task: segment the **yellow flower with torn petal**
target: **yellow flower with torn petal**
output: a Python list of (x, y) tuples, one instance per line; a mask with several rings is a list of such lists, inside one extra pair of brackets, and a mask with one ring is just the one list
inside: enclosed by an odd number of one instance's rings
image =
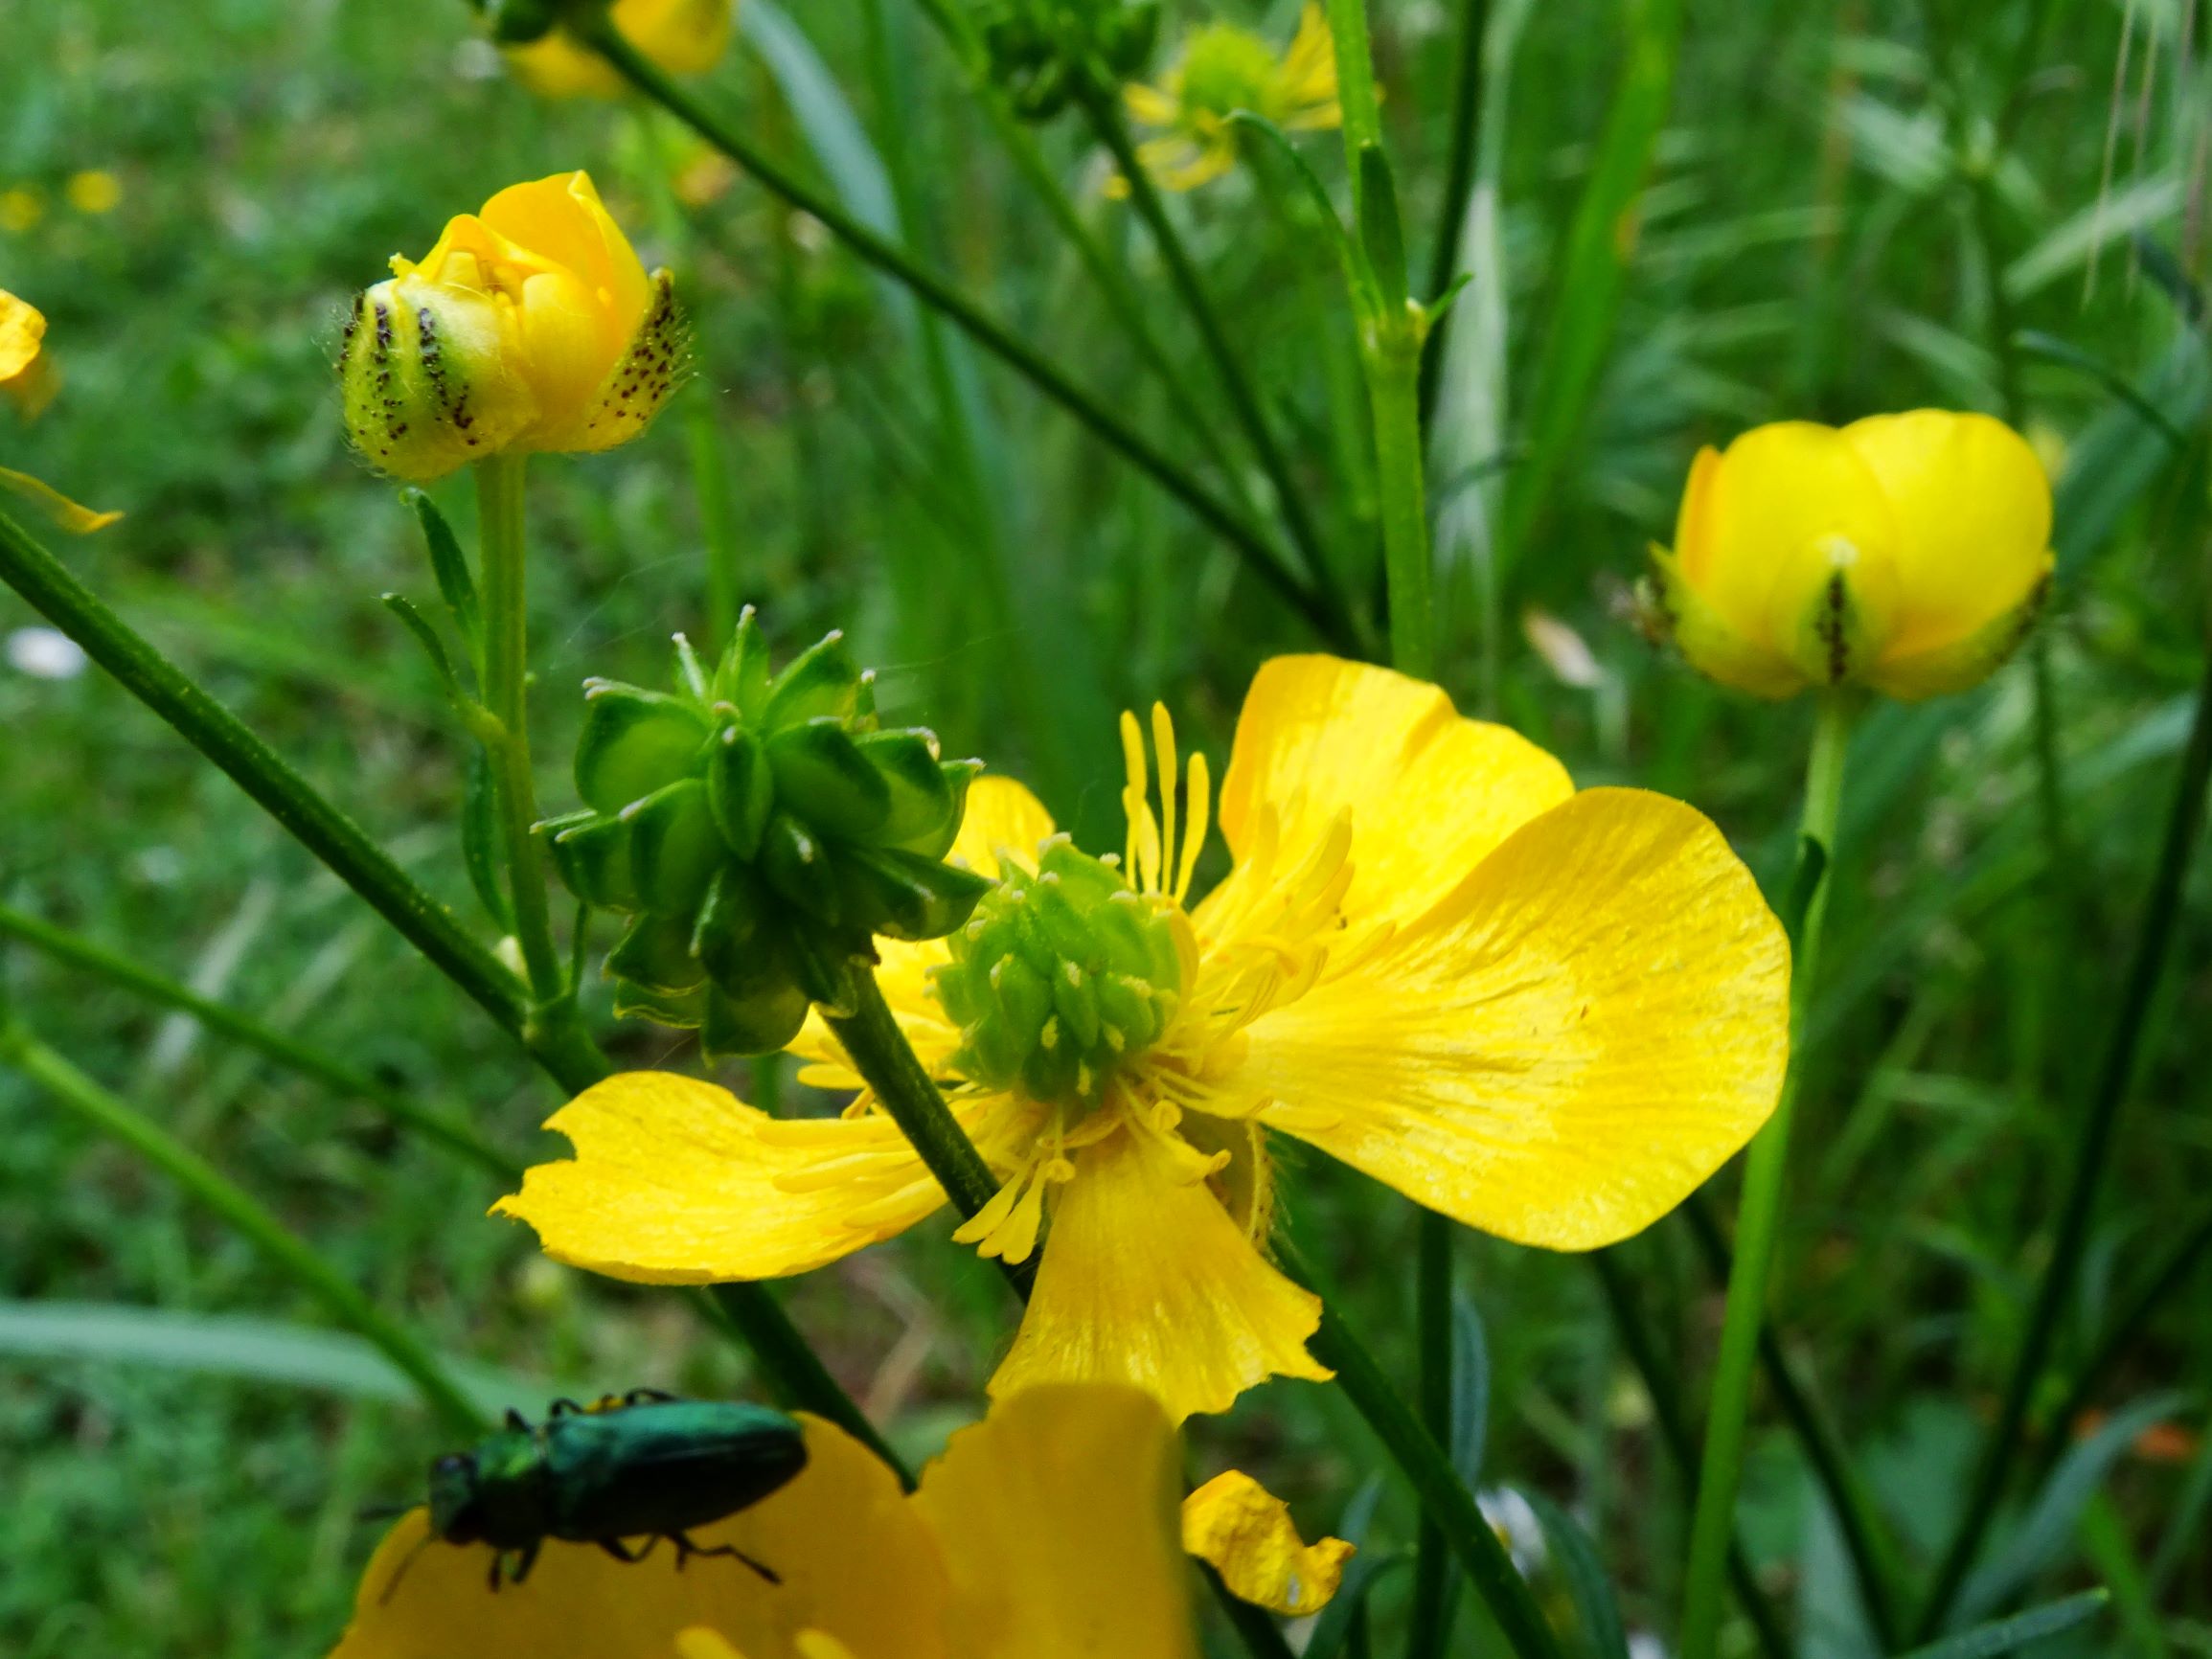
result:
[[(34, 306), (4, 290), (0, 290), (0, 394), (14, 403), (24, 420), (33, 420), (42, 413), (58, 390), (59, 378), (45, 349), (46, 318)], [(76, 534), (91, 534), (120, 520), (120, 511), (99, 511), (84, 507), (28, 473), (0, 467), (0, 492), (22, 500), (61, 530)]]
[[(714, 67), (726, 52), (731, 35), (736, 0), (615, 0), (608, 16), (618, 32), (646, 57), (672, 75), (700, 74)], [(519, 81), (541, 97), (619, 96), (628, 90), (628, 83), (598, 55), (557, 27), (536, 41), (505, 49), (506, 59)]]
[(809, 1460), (803, 1474), (764, 1502), (693, 1535), (708, 1549), (731, 1544), (776, 1574), (774, 1584), (734, 1559), (695, 1559), (684, 1569), (667, 1548), (627, 1564), (587, 1544), (548, 1543), (526, 1580), (494, 1589), (488, 1581), (489, 1547), (426, 1543), (426, 1511), (416, 1510), (397, 1523), (363, 1574), (352, 1625), (331, 1659), (1197, 1659), (1176, 1530), (1177, 1441), (1156, 1402), (1128, 1388), (1077, 1385), (1032, 1391), (995, 1405), (985, 1421), (956, 1434), (909, 1496), (892, 1470), (838, 1427), (804, 1417)]
[(1767, 697), (1789, 697), (1811, 687), (1860, 686), (1908, 701), (1968, 689), (1997, 668), (2030, 629), (2049, 584), (2052, 499), (2048, 476), (2031, 444), (2003, 423), (1984, 415), (1922, 410), (1862, 420), (1840, 429), (1797, 420), (1762, 426), (1696, 458), (1682, 500), (1674, 548), (1653, 548), (1645, 611), (1698, 670), (1722, 683)]
[(661, 408), (686, 367), (683, 327), (668, 271), (649, 275), (583, 171), (512, 186), (490, 198), (479, 214), (457, 216), (421, 262), (395, 256), (392, 277), (362, 293), (347, 325), (339, 365), (348, 430), (360, 452), (381, 471), (408, 481), (426, 482), (496, 453), (603, 451), (638, 437)]
[[(1237, 134), (1228, 118), (1241, 109), (1259, 115), (1288, 131), (1334, 128), (1342, 123), (1334, 41), (1320, 5), (1306, 5), (1297, 34), (1288, 51), (1279, 57), (1261, 36), (1228, 23), (1208, 23), (1191, 34), (1177, 62), (1166, 72), (1157, 87), (1134, 83), (1124, 90), (1127, 106), (1138, 124), (1163, 131), (1138, 147), (1138, 159), (1161, 188), (1189, 192), (1229, 171), (1237, 158)], [(1116, 178), (1114, 193), (1126, 193), (1127, 183)]]
[[(1677, 1203), (1749, 1138), (1774, 1107), (1787, 1053), (1788, 946), (1750, 876), (1710, 821), (1679, 802), (1633, 789), (1575, 790), (1560, 763), (1506, 728), (1459, 718), (1442, 691), (1380, 669), (1311, 655), (1267, 663), (1246, 697), (1218, 810), (1234, 869), (1201, 902), (1188, 902), (1214, 805), (1205, 757), (1193, 755), (1184, 789), (1168, 716), (1154, 710), (1152, 749), (1165, 786), (1154, 808), (1143, 735), (1125, 716), (1129, 837), (1118, 862), (1078, 852), (1020, 785), (986, 776), (973, 784), (954, 857), (1001, 881), (957, 934), (922, 945), (882, 942), (882, 991), (1003, 1188), (955, 1237), (1012, 1262), (1042, 1252), (1032, 1299), (993, 1393), (1053, 1380), (1113, 1379), (1151, 1389), (1175, 1416), (1220, 1411), (1268, 1375), (1328, 1376), (1307, 1352), (1320, 1304), (1268, 1262), (1271, 1130), (1301, 1139), (1462, 1222), (1526, 1244), (1585, 1250), (1632, 1235)], [(923, 1220), (945, 1199), (891, 1120), (863, 1093), (839, 1120), (778, 1120), (682, 1076), (630, 1073), (591, 1088), (549, 1120), (577, 1156), (535, 1169), (498, 1210), (529, 1221), (554, 1258), (636, 1282), (695, 1283), (770, 1278), (812, 1269)], [(826, 1031), (811, 1022), (796, 1045), (818, 1062), (809, 1080), (859, 1088)]]

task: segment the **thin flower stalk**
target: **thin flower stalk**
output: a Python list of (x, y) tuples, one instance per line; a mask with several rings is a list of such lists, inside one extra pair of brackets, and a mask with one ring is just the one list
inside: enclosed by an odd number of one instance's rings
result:
[[(1781, 1099), (1771, 1119), (1753, 1139), (1746, 1166), (1722, 1334), (1708, 1416), (1688, 1561), (1682, 1643), (1684, 1659), (1714, 1659), (1718, 1646), (1723, 1579), (1745, 1442), (1750, 1393), (1786, 1180), (1790, 1127), (1803, 1079), (1803, 1053), (1794, 1049)], [(1816, 973), (1851, 721), (1851, 704), (1844, 693), (1831, 692), (1818, 701), (1800, 830), (1800, 868), (1813, 872), (1795, 939), (1790, 989), (1792, 1036), (1804, 1031)]]

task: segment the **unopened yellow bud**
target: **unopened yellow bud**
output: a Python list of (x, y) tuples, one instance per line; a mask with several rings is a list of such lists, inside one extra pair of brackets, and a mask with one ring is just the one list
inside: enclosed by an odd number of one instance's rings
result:
[[(725, 54), (731, 34), (736, 0), (616, 0), (608, 14), (615, 29), (645, 57), (671, 74), (699, 74), (714, 67)], [(620, 96), (627, 84), (602, 57), (557, 27), (536, 41), (505, 49), (510, 67), (523, 84), (543, 97)]]
[(640, 434), (665, 402), (684, 365), (683, 330), (667, 272), (648, 277), (627, 239), (604, 209), (587, 174), (580, 171), (512, 187), (491, 198), (480, 214), (456, 216), (422, 261), (394, 258), (394, 276), (362, 294), (348, 324), (340, 363), (349, 432), (367, 460), (392, 476), (422, 483), (495, 453), (604, 450)]
[(1815, 686), (1857, 685), (1907, 700), (1967, 689), (1992, 672), (2026, 634), (2048, 584), (2052, 504), (2048, 478), (2033, 448), (2011, 428), (1988, 416), (1924, 410), (1863, 420), (1840, 430), (1807, 421), (1757, 427), (1722, 451), (1700, 451), (1685, 489), (1673, 549), (1653, 548), (1648, 608), (1695, 667), (1717, 681), (1778, 699)]

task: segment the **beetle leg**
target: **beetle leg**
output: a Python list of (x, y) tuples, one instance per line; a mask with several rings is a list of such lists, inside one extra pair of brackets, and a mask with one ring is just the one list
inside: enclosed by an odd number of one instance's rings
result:
[(678, 1551), (678, 1568), (693, 1556), (708, 1557), (718, 1557), (734, 1558), (743, 1563), (770, 1584), (781, 1585), (782, 1579), (774, 1571), (733, 1545), (726, 1544), (710, 1548), (699, 1546), (684, 1533), (669, 1534)]
[(603, 1538), (595, 1541), (604, 1552), (620, 1561), (632, 1565), (645, 1559), (658, 1541), (657, 1535), (650, 1538), (642, 1548), (633, 1550), (619, 1538)]
[(541, 1548), (541, 1540), (534, 1540), (518, 1552), (510, 1571), (509, 1582), (520, 1586), (531, 1571)]
[(649, 1387), (629, 1389), (622, 1398), (622, 1404), (626, 1406), (635, 1405), (642, 1402), (666, 1402), (675, 1400), (678, 1397), (666, 1391)]
[(505, 1413), (505, 1426), (511, 1430), (527, 1431), (530, 1426), (529, 1421), (513, 1407), (510, 1406)]
[(586, 1408), (573, 1399), (564, 1397), (553, 1399), (549, 1404), (548, 1417), (557, 1418), (572, 1415), (585, 1414)]

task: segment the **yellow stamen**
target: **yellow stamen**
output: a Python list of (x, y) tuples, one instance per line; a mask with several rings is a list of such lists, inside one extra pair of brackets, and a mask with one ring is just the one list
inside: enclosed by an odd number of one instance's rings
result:
[[(1176, 791), (1179, 772), (1172, 718), (1163, 703), (1154, 702), (1152, 712), (1152, 727), (1160, 783), (1161, 807), (1161, 855), (1164, 874), (1175, 857), (1177, 819)], [(1148, 891), (1157, 891), (1149, 884)]]

